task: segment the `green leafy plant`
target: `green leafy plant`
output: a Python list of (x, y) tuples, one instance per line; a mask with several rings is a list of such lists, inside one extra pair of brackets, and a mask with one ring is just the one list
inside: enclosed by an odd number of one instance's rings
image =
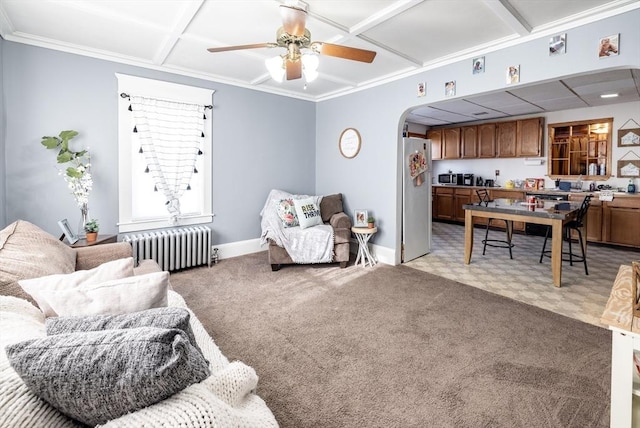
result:
[(42, 137), (41, 143), (45, 148), (53, 150), (58, 150), (57, 163), (62, 164), (71, 164), (64, 169), (59, 171), (67, 183), (77, 203), (81, 207), (86, 206), (93, 182), (90, 170), (91, 165), (90, 160), (90, 154), (88, 150), (75, 151), (70, 149), (68, 142), (79, 134), (74, 130), (61, 131), (58, 136), (48, 136)]
[(373, 223), (375, 222), (375, 218), (373, 216), (369, 216), (367, 220), (368, 223)]
[(92, 219), (86, 222), (84, 229), (85, 229), (85, 232), (93, 232), (97, 233), (99, 230), (99, 225), (97, 220), (96, 219)]
[(66, 173), (69, 177), (76, 178), (81, 178), (86, 169), (85, 160), (84, 158), (89, 156), (88, 151), (87, 150), (75, 151), (69, 149), (69, 141), (79, 134), (78, 132), (73, 130), (68, 130), (60, 132), (59, 136), (48, 136), (42, 137), (41, 143), (48, 149), (59, 149), (57, 157), (57, 162), (61, 164), (71, 162), (74, 164), (66, 168)]

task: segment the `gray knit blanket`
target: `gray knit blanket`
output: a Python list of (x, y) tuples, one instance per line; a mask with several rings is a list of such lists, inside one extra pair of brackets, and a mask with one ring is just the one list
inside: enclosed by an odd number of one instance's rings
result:
[[(177, 426), (189, 428), (222, 427), (278, 427), (277, 421), (262, 399), (254, 393), (257, 385), (258, 377), (253, 369), (239, 361), (229, 362), (211, 338), (195, 315), (190, 313), (190, 323), (197, 342), (209, 364), (211, 375), (203, 381), (188, 387), (164, 400), (142, 409), (110, 421), (101, 426), (109, 428), (130, 428), (166, 426)], [(43, 427), (78, 427), (78, 423), (64, 415), (31, 392), (9, 363), (5, 350), (6, 345), (34, 338), (46, 337), (45, 318), (41, 311), (26, 300), (10, 296), (0, 296), (0, 427), (22, 428)], [(182, 297), (173, 291), (169, 291), (169, 306), (188, 308)]]

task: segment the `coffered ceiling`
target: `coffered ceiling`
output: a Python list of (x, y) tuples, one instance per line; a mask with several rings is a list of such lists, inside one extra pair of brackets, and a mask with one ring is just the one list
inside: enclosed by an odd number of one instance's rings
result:
[[(206, 52), (208, 47), (274, 42), (281, 23), (279, 0), (0, 0), (0, 34), (5, 40), (34, 45), (162, 70), (310, 100), (321, 100), (473, 56), (581, 23), (585, 23), (638, 7), (638, 0), (306, 0), (308, 15), (306, 25), (313, 40), (377, 51), (377, 55), (372, 64), (325, 56), (320, 56), (319, 79), (306, 85), (304, 78), (278, 83), (272, 80), (266, 70), (263, 60), (284, 53), (282, 48), (264, 48), (214, 53)], [(410, 120), (427, 124), (438, 124), (492, 118), (555, 109), (594, 105), (597, 86), (605, 78), (618, 82), (629, 99), (639, 99), (637, 72), (621, 71), (606, 75), (578, 77), (545, 84), (535, 88), (517, 88), (505, 92), (443, 102), (414, 111)]]

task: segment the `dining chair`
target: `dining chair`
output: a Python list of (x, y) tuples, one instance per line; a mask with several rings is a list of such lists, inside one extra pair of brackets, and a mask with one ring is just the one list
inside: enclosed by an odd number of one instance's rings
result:
[[(582, 229), (584, 226), (584, 220), (589, 208), (592, 195), (586, 195), (574, 219), (570, 221), (563, 226), (563, 241), (568, 241), (569, 252), (563, 252), (563, 261), (569, 261), (570, 265), (573, 266), (573, 262), (583, 262), (586, 276), (588, 274), (588, 270), (585, 249), (586, 237), (583, 237), (582, 233)], [(546, 249), (547, 241), (551, 230), (551, 226), (547, 226), (542, 250), (539, 262), (542, 263), (543, 257), (551, 257), (551, 251)], [(572, 246), (572, 240), (571, 233), (573, 230), (577, 233), (581, 251), (581, 255), (573, 253)]]
[[(482, 241), (483, 245), (483, 255), (485, 255), (487, 245), (488, 246), (502, 248), (508, 248), (510, 257), (513, 260), (512, 249), (515, 245), (512, 243), (513, 229), (513, 222), (514, 221), (494, 218), (487, 218), (485, 237)], [(492, 221), (505, 221), (506, 239), (503, 240), (499, 239), (488, 239), (489, 231)], [(478, 205), (483, 206), (481, 205), (487, 206), (490, 201), (489, 192), (485, 189), (476, 189), (476, 193), (479, 199)]]

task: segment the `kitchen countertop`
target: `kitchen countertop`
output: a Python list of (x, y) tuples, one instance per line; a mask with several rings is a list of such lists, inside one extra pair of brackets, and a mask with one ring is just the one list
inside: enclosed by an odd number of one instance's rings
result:
[[(592, 194), (599, 195), (600, 191), (579, 190), (581, 191), (565, 191), (554, 189), (547, 189), (539, 190), (519, 188), (494, 187), (476, 186), (452, 185), (450, 184), (432, 184), (433, 188), (439, 187), (448, 188), (446, 187), (457, 188), (482, 189), (492, 189), (510, 191), (553, 195), (555, 194), (559, 195), (580, 194)], [(620, 192), (614, 191), (614, 197), (621, 197), (640, 198), (640, 193), (635, 193), (631, 194), (626, 192)]]

